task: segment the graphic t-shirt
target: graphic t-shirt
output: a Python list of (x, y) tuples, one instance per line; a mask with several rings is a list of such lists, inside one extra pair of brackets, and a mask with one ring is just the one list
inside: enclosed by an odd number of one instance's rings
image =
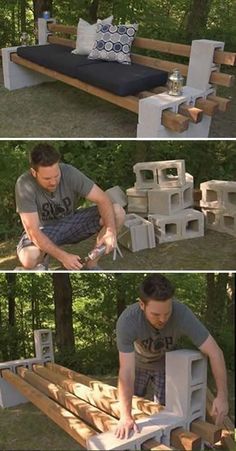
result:
[(86, 197), (92, 189), (94, 182), (73, 166), (61, 163), (59, 166), (61, 171), (61, 176), (59, 184), (55, 192), (51, 193), (40, 186), (32, 175), (30, 171), (23, 174), (19, 177), (16, 183), (15, 191), (17, 212), (20, 213), (27, 213), (38, 212), (41, 225), (51, 224), (56, 221), (74, 212), (78, 205), (80, 197)]
[(117, 335), (117, 346), (119, 351), (125, 353), (135, 352), (135, 363), (137, 367), (148, 369), (152, 369), (160, 370), (164, 368), (165, 364), (165, 353), (174, 349), (179, 338), (183, 336), (189, 337), (197, 348), (201, 346), (210, 334), (206, 328), (197, 318), (191, 310), (185, 305), (174, 299), (172, 303), (172, 313), (166, 325), (160, 330), (152, 326), (147, 320), (144, 313), (141, 309), (138, 302), (129, 306), (123, 311), (118, 320), (116, 329)]

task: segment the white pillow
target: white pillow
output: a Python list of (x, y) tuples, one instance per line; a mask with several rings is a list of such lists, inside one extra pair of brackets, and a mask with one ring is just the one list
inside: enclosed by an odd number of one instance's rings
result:
[(80, 18), (78, 24), (77, 29), (77, 33), (76, 48), (71, 53), (83, 55), (88, 55), (92, 49), (96, 38), (97, 24), (100, 23), (106, 23), (111, 24), (113, 19), (113, 16), (109, 16), (108, 18), (102, 20), (98, 19), (96, 23), (92, 25)]

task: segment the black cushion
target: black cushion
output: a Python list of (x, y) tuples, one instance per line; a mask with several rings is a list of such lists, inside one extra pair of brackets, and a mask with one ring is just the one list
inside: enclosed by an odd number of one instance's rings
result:
[(68, 47), (60, 45), (54, 44), (48, 44), (50, 45), (29, 46), (25, 46), (17, 48), (17, 54), (22, 57), (32, 62), (56, 71), (72, 77), (76, 77), (78, 67), (82, 65), (91, 64), (91, 62), (96, 65), (97, 61), (92, 61), (88, 60), (87, 56), (80, 55), (76, 55), (71, 53), (72, 49)]
[(92, 85), (105, 89), (120, 96), (124, 96), (134, 94), (144, 90), (148, 90), (156, 86), (165, 85), (167, 81), (168, 73), (163, 71), (162, 71), (138, 64), (133, 63), (130, 65), (121, 64), (116, 62), (101, 62), (93, 66), (88, 65), (77, 67), (77, 78)]
[(17, 54), (22, 57), (35, 63), (48, 68), (80, 80), (87, 83), (109, 91), (118, 95), (123, 96), (134, 94), (144, 90), (148, 90), (156, 86), (165, 85), (167, 80), (168, 74), (167, 72), (159, 70), (138, 64), (127, 65), (114, 62), (107, 62), (99, 60), (90, 60), (85, 56), (72, 54), (71, 49), (65, 46), (54, 44), (49, 45), (29, 46), (25, 46), (17, 48)]

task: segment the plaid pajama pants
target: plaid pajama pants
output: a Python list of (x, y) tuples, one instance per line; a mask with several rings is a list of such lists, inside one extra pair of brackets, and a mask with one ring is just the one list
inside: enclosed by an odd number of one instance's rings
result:
[(145, 396), (147, 387), (150, 381), (152, 385), (154, 390), (154, 401), (162, 405), (165, 405), (165, 370), (150, 370), (136, 367), (135, 372), (135, 377), (134, 394), (141, 397)]
[[(97, 206), (93, 206), (88, 208), (80, 208), (73, 213), (59, 220), (55, 223), (51, 225), (46, 225), (41, 228), (43, 232), (53, 243), (57, 245), (72, 244), (82, 241), (99, 232), (102, 227), (99, 223), (100, 221), (100, 215)], [(17, 247), (18, 254), (22, 248), (29, 246), (34, 245), (34, 244), (28, 237), (24, 232)]]

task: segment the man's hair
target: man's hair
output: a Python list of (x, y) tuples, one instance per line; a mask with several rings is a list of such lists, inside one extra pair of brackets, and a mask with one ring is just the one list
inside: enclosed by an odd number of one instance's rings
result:
[(141, 285), (140, 284), (139, 295), (140, 299), (146, 304), (151, 300), (161, 301), (165, 301), (173, 297), (175, 292), (175, 288), (169, 280), (164, 276), (160, 274), (151, 274), (153, 275), (146, 276)]
[(30, 167), (36, 170), (41, 166), (46, 167), (51, 166), (59, 162), (60, 158), (60, 154), (59, 153), (54, 147), (49, 144), (45, 143), (40, 143), (34, 147), (30, 153), (29, 161), (30, 163)]

